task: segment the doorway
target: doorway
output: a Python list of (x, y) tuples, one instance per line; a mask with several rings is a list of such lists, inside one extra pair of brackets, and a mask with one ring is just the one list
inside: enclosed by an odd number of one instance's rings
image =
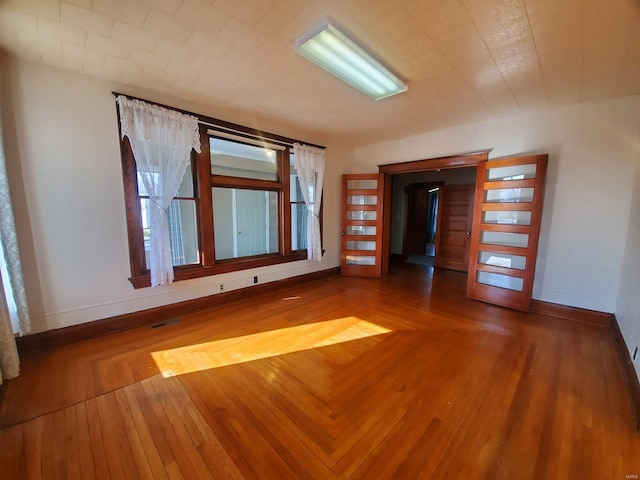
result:
[(404, 199), (404, 219), (403, 226), (402, 259), (408, 263), (419, 264), (433, 267), (436, 253), (435, 243), (438, 226), (438, 208), (439, 192), (444, 182), (428, 182), (426, 183), (412, 183), (405, 186)]
[(476, 166), (471, 167), (393, 174), (391, 179), (392, 189), (391, 195), (392, 199), (390, 222), (391, 235), (390, 254), (398, 260), (408, 263), (463, 271), (467, 270), (469, 246), (469, 241), (473, 212), (473, 195), (475, 190)]

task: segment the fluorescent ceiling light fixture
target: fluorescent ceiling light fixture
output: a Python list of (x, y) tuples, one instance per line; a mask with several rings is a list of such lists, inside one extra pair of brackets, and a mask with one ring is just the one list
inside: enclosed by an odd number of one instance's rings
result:
[(383, 65), (372, 57), (326, 20), (325, 20), (297, 39), (294, 43), (295, 50), (301, 55), (375, 100), (379, 100), (405, 91), (409, 88), (404, 82)]

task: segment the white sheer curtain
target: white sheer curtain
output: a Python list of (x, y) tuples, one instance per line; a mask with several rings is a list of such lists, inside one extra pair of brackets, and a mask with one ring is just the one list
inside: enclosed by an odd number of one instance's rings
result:
[[(0, 242), (3, 261), (2, 275), (0, 275), (0, 385), (4, 379), (16, 377), (19, 373), (19, 361), (11, 319), (8, 308), (7, 296), (9, 296), (17, 317), (17, 330), (21, 334), (30, 332), (30, 319), (24, 286), (13, 211), (9, 188), (4, 149), (2, 121), (0, 116)], [(2, 111), (1, 98), (0, 100), (0, 112)]]
[(127, 136), (131, 144), (139, 175), (150, 198), (150, 262), (151, 286), (162, 285), (172, 283), (174, 279), (168, 220), (168, 209), (172, 200), (177, 193), (189, 162), (192, 148), (200, 152), (200, 141), (197, 118), (144, 102), (118, 95), (117, 100), (119, 108), (122, 137)]
[(320, 148), (294, 143), (293, 148), (294, 156), (294, 165), (297, 172), (302, 194), (308, 211), (307, 224), (307, 251), (309, 260), (321, 261), (322, 253), (319, 214), (322, 196), (323, 182), (325, 167), (325, 150)]

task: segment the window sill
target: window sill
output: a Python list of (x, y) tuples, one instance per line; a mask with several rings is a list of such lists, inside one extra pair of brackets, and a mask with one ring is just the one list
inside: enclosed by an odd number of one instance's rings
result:
[[(179, 281), (198, 278), (237, 271), (303, 260), (307, 259), (307, 253), (305, 249), (302, 251), (297, 251), (285, 257), (280, 254), (239, 259), (222, 260), (212, 266), (203, 266), (199, 265), (178, 267), (174, 268), (174, 282)], [(151, 287), (150, 273), (143, 275), (130, 277), (129, 280), (135, 289)]]

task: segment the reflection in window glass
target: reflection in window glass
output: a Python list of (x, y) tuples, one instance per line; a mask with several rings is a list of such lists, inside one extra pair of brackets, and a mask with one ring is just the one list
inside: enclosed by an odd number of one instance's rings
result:
[(486, 197), (485, 201), (493, 203), (500, 202), (504, 203), (521, 202), (533, 202), (534, 188), (512, 188), (510, 189), (494, 189), (486, 190)]
[(347, 226), (346, 231), (346, 235), (376, 235), (376, 226), (365, 226), (353, 225), (351, 226)]
[(489, 167), (487, 170), (487, 180), (492, 181), (512, 181), (536, 178), (536, 173), (537, 165), (535, 164), (519, 165), (491, 168), (489, 162)]
[(375, 221), (377, 217), (377, 212), (374, 210), (362, 211), (364, 210), (355, 210), (351, 211), (347, 211), (347, 220), (366, 220)]
[(528, 246), (529, 234), (498, 232), (484, 231), (481, 235), (481, 243), (484, 244), (507, 246), (526, 248)]
[(215, 175), (221, 175), (246, 178), (276, 181), (278, 180), (277, 169), (277, 152), (273, 149), (244, 144), (218, 138), (210, 137), (211, 173)]
[(502, 224), (525, 225), (531, 225), (531, 211), (485, 211), (483, 214), (483, 223), (488, 224)]
[[(177, 200), (175, 199), (171, 201), (168, 211), (168, 216), (170, 243), (172, 262), (174, 266), (186, 265), (199, 263), (198, 240), (195, 200)], [(146, 268), (150, 268), (150, 245), (151, 237), (149, 205), (150, 200), (147, 198), (140, 199), (141, 205), (145, 256), (146, 262)]]
[(371, 180), (347, 180), (347, 189), (351, 190), (358, 189), (358, 190), (362, 189), (366, 189), (377, 190), (378, 186), (376, 178)]
[(526, 260), (525, 256), (507, 254), (503, 253), (484, 251), (480, 251), (479, 263), (490, 265), (521, 270), (525, 269)]
[(351, 265), (368, 265), (370, 266), (375, 265), (375, 256), (364, 256), (350, 255), (346, 255), (346, 264)]
[(346, 248), (349, 250), (376, 250), (376, 241), (346, 241)]
[(352, 205), (377, 205), (377, 195), (347, 195), (347, 204)]
[(213, 194), (215, 253), (215, 258), (218, 260), (251, 256), (279, 252), (278, 234), (279, 230), (277, 192), (217, 187), (213, 187)]
[(498, 274), (480, 271), (477, 275), (477, 281), (480, 283), (501, 288), (518, 291), (522, 291), (523, 289), (524, 280), (521, 278)]

